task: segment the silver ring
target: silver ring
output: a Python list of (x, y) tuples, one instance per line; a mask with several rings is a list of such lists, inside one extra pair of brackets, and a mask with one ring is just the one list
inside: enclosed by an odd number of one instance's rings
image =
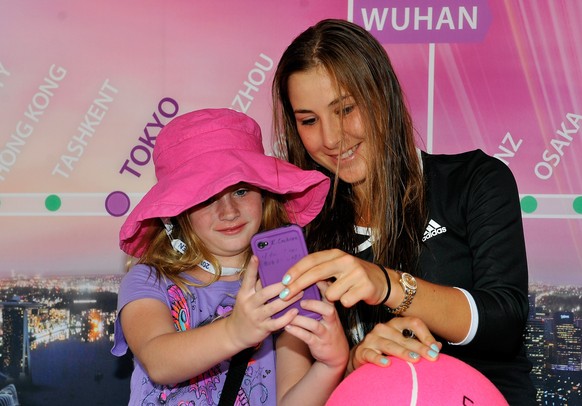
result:
[(413, 331), (409, 329), (406, 329), (402, 330), (402, 335), (406, 338), (415, 338), (415, 335)]

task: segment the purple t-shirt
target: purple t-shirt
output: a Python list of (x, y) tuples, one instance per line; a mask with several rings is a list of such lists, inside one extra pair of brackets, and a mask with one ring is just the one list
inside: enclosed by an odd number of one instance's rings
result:
[[(218, 281), (206, 287), (188, 287), (192, 295), (186, 295), (173, 283), (166, 279), (158, 280), (154, 269), (142, 264), (133, 267), (122, 279), (118, 296), (117, 319), (115, 323), (114, 345), (111, 351), (116, 356), (124, 355), (128, 348), (119, 318), (121, 312), (126, 304), (132, 301), (144, 298), (153, 298), (165, 303), (171, 313), (177, 331), (183, 331), (204, 325), (232, 310), (240, 285), (240, 281)], [(134, 358), (134, 369), (131, 379), (131, 392), (129, 405), (194, 405), (209, 406), (218, 404), (229, 366), (230, 359), (221, 362), (200, 375), (182, 383), (172, 386), (156, 384), (150, 380), (138, 360)], [(250, 359), (235, 405), (276, 405), (275, 358), (273, 339), (270, 335)], [(186, 273), (184, 277), (194, 282), (201, 283)]]

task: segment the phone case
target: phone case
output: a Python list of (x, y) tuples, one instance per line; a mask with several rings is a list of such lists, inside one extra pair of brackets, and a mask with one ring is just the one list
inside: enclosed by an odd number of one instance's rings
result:
[[(259, 264), (258, 273), (264, 287), (281, 281), (286, 271), (308, 253), (302, 230), (298, 225), (294, 224), (278, 228), (261, 232), (253, 236), (251, 240), (251, 248), (253, 252), (259, 259)], [(299, 302), (295, 302), (280, 312), (276, 314), (272, 317), (277, 318), (293, 307), (297, 308), (300, 314), (317, 319), (321, 319), (321, 315), (304, 309), (300, 306)], [(312, 285), (305, 289), (303, 299), (312, 299), (321, 300), (321, 296), (319, 290), (316, 285)]]

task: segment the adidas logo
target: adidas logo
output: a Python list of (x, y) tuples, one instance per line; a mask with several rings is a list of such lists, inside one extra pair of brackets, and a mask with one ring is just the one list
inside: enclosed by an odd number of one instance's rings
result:
[(429, 239), (439, 234), (445, 233), (447, 231), (446, 227), (440, 225), (435, 221), (431, 219), (428, 224), (424, 233), (422, 240), (424, 242)]

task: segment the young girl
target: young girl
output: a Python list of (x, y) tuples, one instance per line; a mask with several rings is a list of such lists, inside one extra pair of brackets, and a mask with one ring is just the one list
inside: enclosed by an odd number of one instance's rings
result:
[[(250, 239), (257, 231), (273, 228), (289, 222), (305, 225), (317, 215), (323, 205), (329, 186), (329, 179), (316, 171), (304, 171), (284, 161), (264, 155), (260, 130), (256, 122), (245, 115), (229, 109), (207, 109), (189, 113), (176, 118), (166, 125), (157, 138), (154, 150), (154, 162), (158, 181), (129, 215), (120, 232), (120, 247), (139, 260), (124, 277), (120, 286), (113, 355), (120, 356), (130, 349), (134, 356), (134, 370), (131, 380), (130, 405), (218, 405), (232, 356), (248, 348), (255, 348), (238, 392), (237, 404), (248, 405), (323, 404), (343, 376), (348, 359), (348, 347), (334, 306), (324, 301), (303, 301), (300, 305), (323, 316), (320, 321), (297, 315), (297, 309), (292, 309), (279, 318), (270, 318), (289, 304), (279, 299), (267, 302), (281, 291), (283, 284), (261, 287), (257, 280), (258, 259), (250, 253)], [(319, 284), (323, 292), (327, 284)]]

